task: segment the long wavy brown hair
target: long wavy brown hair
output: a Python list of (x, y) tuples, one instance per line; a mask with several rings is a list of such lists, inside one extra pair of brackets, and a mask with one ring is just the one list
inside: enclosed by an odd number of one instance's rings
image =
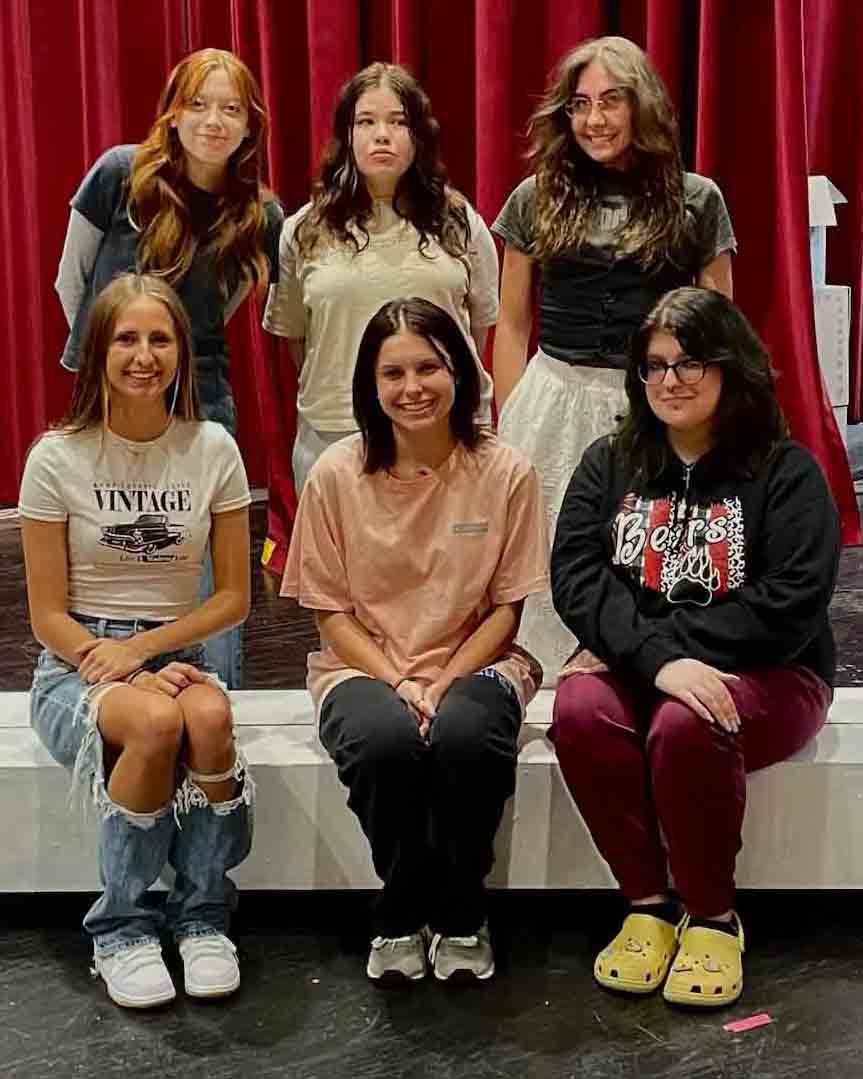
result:
[(264, 236), (267, 225), (265, 203), (273, 197), (261, 183), (268, 120), (259, 85), (246, 65), (229, 51), (207, 48), (188, 55), (172, 70), (158, 103), (155, 123), (134, 156), (129, 188), (129, 210), (132, 221), (140, 229), (139, 260), (141, 270), (161, 276), (173, 285), (189, 271), (198, 244), (192, 230), (186, 193), (185, 156), (173, 123), (213, 71), (224, 70), (234, 85), (248, 115), (249, 134), (228, 161), (223, 185), (219, 193), (219, 215), (204, 241), (215, 258), (215, 269), (224, 292), (226, 288), (226, 264), (229, 259), (239, 265), (242, 274), (263, 290), (268, 282), (269, 268), (264, 252)]
[(633, 160), (626, 173), (633, 194), (627, 223), (620, 229), (619, 240), (621, 251), (636, 256), (645, 267), (673, 257), (684, 233), (683, 167), (676, 119), (665, 86), (646, 54), (636, 44), (622, 37), (610, 36), (585, 41), (563, 58), (528, 126), (530, 142), (529, 156), (536, 175), (536, 253), (541, 259), (560, 255), (584, 243), (601, 201), (603, 179), (609, 171), (591, 160), (576, 143), (566, 109), (575, 92), (581, 73), (593, 61), (600, 63), (615, 82), (626, 90), (632, 110)]
[(399, 180), (393, 199), (393, 210), (414, 226), (419, 234), (419, 250), (423, 254), (433, 238), (452, 257), (465, 258), (469, 243), (470, 227), (464, 198), (448, 184), (447, 173), (440, 156), (438, 123), (432, 113), (430, 101), (417, 80), (404, 68), (398, 65), (378, 62), (365, 67), (342, 87), (334, 112), (332, 135), (322, 154), (318, 177), (313, 187), (311, 208), (298, 227), (297, 239), (299, 251), (307, 258), (320, 244), (335, 242), (352, 246), (357, 253), (368, 245), (369, 235), (367, 226), (373, 210), (373, 201), (357, 169), (352, 149), (352, 132), (357, 101), (366, 91), (384, 86), (391, 89), (403, 106), (415, 148), (415, 160)]
[[(195, 420), (199, 418), (197, 394), (194, 377), (194, 359), (190, 322), (184, 306), (174, 290), (161, 278), (148, 274), (127, 273), (117, 277), (98, 294), (90, 310), (81, 349), (81, 362), (76, 377), (69, 412), (55, 427), (71, 434), (109, 421), (110, 399), (106, 372), (107, 358), (117, 321), (128, 303), (143, 296), (156, 300), (164, 305), (171, 317), (177, 340), (178, 356), (176, 395), (172, 413), (182, 420)], [(166, 392), (166, 409), (170, 410), (174, 395), (175, 381)]]

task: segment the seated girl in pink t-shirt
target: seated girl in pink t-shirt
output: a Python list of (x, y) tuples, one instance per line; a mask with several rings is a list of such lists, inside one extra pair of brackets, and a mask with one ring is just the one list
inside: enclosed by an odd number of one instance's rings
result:
[(526, 458), (475, 425), (481, 387), (475, 360), (453, 318), (432, 303), (416, 298), (387, 302), (370, 321), (361, 341), (353, 382), (353, 404), (359, 433), (328, 448), (310, 473), (298, 511), (281, 592), (315, 611), (323, 648), (310, 655), (308, 684), (320, 716), (320, 738), (334, 760), (371, 848), (375, 868), (383, 883), (367, 970), (370, 979), (419, 980), (430, 962), (439, 981), (458, 975), (486, 980), (495, 970), (487, 929), (484, 880), (493, 862), (492, 842), (506, 801), (514, 789), (518, 731), (525, 706), (542, 680), (534, 660), (514, 644), (524, 598), (547, 587), (547, 551), (538, 480)]

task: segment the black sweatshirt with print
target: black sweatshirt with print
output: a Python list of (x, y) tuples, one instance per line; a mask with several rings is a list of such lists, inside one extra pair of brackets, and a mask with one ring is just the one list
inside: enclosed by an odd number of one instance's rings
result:
[(665, 662), (691, 657), (730, 673), (765, 667), (802, 665), (832, 686), (835, 673), (835, 649), (826, 612), (835, 583), (840, 546), (839, 516), (819, 465), (806, 449), (791, 441), (783, 442), (752, 479), (730, 477), (717, 450), (688, 467), (674, 456), (658, 481), (637, 487), (608, 436), (590, 445), (569, 484), (558, 520), (551, 565), (552, 590), (556, 611), (582, 644), (614, 670), (631, 670), (651, 683)]

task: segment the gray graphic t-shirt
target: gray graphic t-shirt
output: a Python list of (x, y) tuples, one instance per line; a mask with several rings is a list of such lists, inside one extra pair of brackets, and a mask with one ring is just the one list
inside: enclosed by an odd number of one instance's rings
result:
[[(687, 238), (692, 250), (693, 273), (696, 273), (723, 252), (738, 250), (730, 216), (720, 189), (713, 180), (694, 173), (684, 173), (684, 202), (687, 221)], [(536, 179), (532, 175), (520, 183), (510, 195), (492, 226), (492, 231), (520, 252), (533, 256), (535, 247)], [(611, 182), (602, 197), (600, 210), (592, 226), (587, 244), (574, 257), (607, 262), (621, 256), (618, 240), (620, 227), (628, 220), (630, 203), (624, 191), (616, 190)]]

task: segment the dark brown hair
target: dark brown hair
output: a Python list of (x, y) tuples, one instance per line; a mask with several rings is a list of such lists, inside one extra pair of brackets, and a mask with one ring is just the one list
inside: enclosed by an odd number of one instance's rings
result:
[(396, 445), (391, 420), (384, 412), (378, 399), (376, 379), (377, 360), (382, 346), (389, 337), (407, 331), (425, 339), (452, 374), (455, 385), (455, 398), (449, 417), (453, 438), (471, 452), (483, 436), (475, 418), (480, 402), (480, 381), (476, 359), (461, 330), (449, 314), (428, 300), (413, 297), (397, 299), (384, 304), (368, 323), (360, 343), (353, 379), (353, 412), (364, 443), (364, 470), (369, 473), (392, 468), (396, 460)]
[(615, 438), (616, 449), (631, 472), (647, 484), (657, 478), (668, 465), (671, 453), (664, 424), (654, 415), (638, 372), (647, 356), (652, 335), (660, 331), (676, 338), (687, 357), (721, 363), (722, 388), (713, 423), (717, 464), (726, 474), (742, 478), (754, 476), (788, 434), (787, 423), (775, 394), (775, 376), (767, 349), (738, 307), (717, 290), (685, 286), (667, 293), (655, 306), (633, 338), (625, 385), (629, 406)]
[(373, 211), (373, 202), (357, 169), (352, 150), (352, 134), (357, 101), (366, 91), (383, 86), (390, 88), (402, 104), (415, 148), (414, 162), (399, 180), (393, 199), (393, 210), (414, 226), (419, 234), (419, 250), (423, 254), (432, 238), (453, 257), (463, 258), (468, 250), (470, 231), (465, 199), (448, 185), (446, 171), (439, 152), (439, 126), (432, 113), (429, 99), (416, 79), (404, 68), (398, 65), (378, 62), (365, 67), (342, 87), (334, 112), (332, 136), (322, 155), (318, 178), (313, 188), (311, 208), (299, 224), (296, 235), (299, 250), (306, 258), (320, 244), (335, 241), (362, 250), (368, 243), (367, 224)]
[(645, 267), (673, 256), (684, 234), (683, 170), (677, 124), (665, 85), (646, 54), (636, 44), (622, 37), (609, 36), (585, 41), (565, 56), (553, 74), (548, 89), (529, 122), (530, 157), (536, 176), (536, 254), (541, 258), (564, 254), (584, 243), (600, 203), (602, 182), (609, 170), (591, 160), (576, 143), (567, 109), (583, 71), (593, 60), (601, 64), (627, 95), (632, 111), (632, 163), (625, 173), (633, 192), (629, 217), (619, 234), (620, 249), (636, 256)]

